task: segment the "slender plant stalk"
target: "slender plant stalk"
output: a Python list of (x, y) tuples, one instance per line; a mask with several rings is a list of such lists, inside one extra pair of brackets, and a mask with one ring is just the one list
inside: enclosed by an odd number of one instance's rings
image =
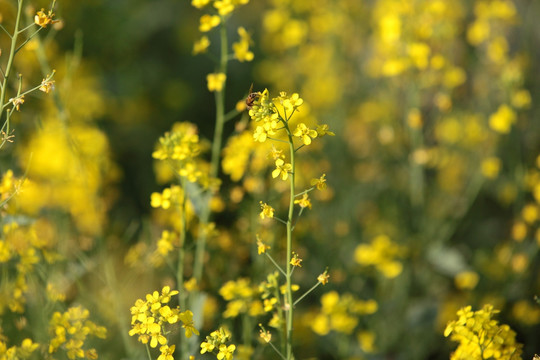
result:
[(9, 53), (8, 61), (6, 67), (0, 95), (0, 119), (3, 112), (4, 106), (6, 99), (6, 93), (8, 85), (8, 81), (11, 73), (14, 58), (17, 47), (17, 43), (19, 32), (19, 28), (23, 4), (23, 0), (18, 0), (18, 4), (16, 20), (14, 30), (11, 39), (11, 45)]
[[(181, 216), (181, 228), (179, 236), (180, 245), (179, 247), (177, 271), (177, 284), (179, 292), (179, 304), (182, 311), (185, 311), (187, 307), (187, 300), (186, 295), (183, 290), (184, 288), (184, 277), (185, 255), (186, 229), (187, 224), (186, 217), (186, 203), (187, 193), (185, 185), (186, 185), (186, 179), (181, 176), (181, 186), (183, 193), (182, 201), (180, 206)], [(181, 353), (182, 358), (188, 359), (191, 352), (190, 351), (189, 346), (190, 342), (185, 338), (181, 337), (180, 344)]]
[[(216, 109), (216, 120), (212, 148), (210, 170), (210, 177), (217, 179), (219, 168), (223, 129), (225, 121), (225, 95), (226, 83), (224, 83), (221, 91), (216, 91), (215, 95)], [(199, 284), (202, 278), (204, 258), (207, 236), (206, 231), (201, 231), (196, 245), (196, 249), (193, 275)], [(222, 19), (222, 24), (220, 28), (220, 38), (221, 44), (219, 72), (227, 75), (228, 49), (227, 31), (224, 20)], [(210, 218), (209, 198), (204, 207), (200, 219), (203, 226), (207, 224)]]
[(287, 337), (287, 347), (286, 356), (287, 360), (292, 360), (293, 358), (292, 350), (293, 332), (293, 312), (294, 307), (292, 297), (292, 270), (293, 270), (291, 262), (292, 250), (292, 234), (295, 191), (295, 150), (291, 132), (286, 123), (285, 125), (289, 140), (291, 164), (290, 183), (290, 191), (289, 208), (287, 220), (287, 236), (286, 277), (286, 299), (287, 307), (286, 305), (287, 313), (286, 325)]

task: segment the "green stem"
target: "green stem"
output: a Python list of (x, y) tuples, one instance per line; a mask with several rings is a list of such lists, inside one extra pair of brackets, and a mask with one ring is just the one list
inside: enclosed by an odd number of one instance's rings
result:
[[(186, 182), (185, 178), (181, 176), (181, 186), (183, 193), (182, 201), (180, 206), (181, 216), (180, 214), (181, 222), (181, 227), (179, 237), (180, 244), (179, 248), (177, 270), (177, 283), (179, 294), (178, 293), (181, 311), (185, 311), (187, 307), (186, 301), (187, 303), (186, 295), (184, 292), (184, 276), (185, 254), (186, 230), (187, 223), (186, 218), (186, 201), (187, 197)], [(181, 353), (182, 358), (188, 359), (190, 354), (189, 341), (183, 337), (181, 337), (180, 344)]]
[(19, 32), (19, 27), (21, 16), (23, 4), (23, 0), (18, 0), (18, 4), (16, 20), (13, 34), (11, 40), (11, 45), (9, 53), (8, 61), (6, 67), (0, 95), (0, 119), (2, 116), (6, 99), (6, 94), (8, 82), (11, 72), (14, 58), (17, 47), (17, 43)]
[(296, 300), (293, 305), (295, 306), (298, 303), (311, 292), (321, 284), (322, 283), (318, 282), (308, 290), (301, 296), (297, 299)]
[(151, 354), (150, 352), (150, 348), (148, 344), (145, 344), (147, 352), (148, 359), (151, 360), (152, 360)]
[(293, 358), (292, 350), (293, 332), (293, 315), (292, 284), (292, 267), (291, 263), (292, 249), (292, 241), (293, 219), (294, 208), (295, 188), (295, 150), (292, 135), (286, 123), (285, 125), (289, 140), (291, 168), (290, 179), (290, 191), (289, 208), (287, 220), (287, 236), (286, 285), (286, 298), (287, 306), (286, 304), (287, 314), (286, 324), (287, 340), (287, 347), (286, 356), (287, 360), (292, 360)]
[(286, 276), (286, 274), (283, 270), (272, 257), (271, 255), (266, 252), (265, 253), (265, 254), (270, 260), (273, 263), (277, 270), (285, 276)]
[[(224, 83), (221, 91), (216, 91), (215, 95), (216, 107), (216, 121), (212, 146), (210, 170), (210, 178), (217, 178), (219, 168), (223, 129), (225, 121), (225, 95), (226, 83)], [(197, 242), (194, 266), (194, 276), (198, 283), (201, 283), (203, 269), (204, 257), (207, 236), (206, 231), (201, 231)], [(225, 19), (222, 19), (222, 24), (220, 28), (221, 50), (219, 72), (227, 75), (228, 50), (228, 43)], [(207, 224), (210, 218), (210, 211), (208, 203), (204, 206), (200, 221), (203, 226)]]

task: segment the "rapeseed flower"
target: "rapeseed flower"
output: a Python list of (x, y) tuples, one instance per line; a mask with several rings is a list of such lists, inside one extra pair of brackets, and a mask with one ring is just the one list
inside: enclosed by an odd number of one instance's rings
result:
[(198, 41), (194, 43), (192, 54), (194, 55), (202, 53), (205, 53), (210, 45), (210, 41), (208, 37), (206, 36), (202, 36)]
[(131, 322), (132, 328), (129, 332), (130, 336), (138, 335), (138, 339), (141, 343), (145, 344), (149, 343), (151, 347), (155, 348), (158, 344), (163, 346), (168, 344), (168, 340), (165, 335), (164, 328), (164, 324), (174, 324), (180, 321), (185, 329), (185, 334), (189, 339), (194, 333), (198, 335), (198, 331), (193, 327), (193, 314), (188, 310), (181, 312), (179, 308), (172, 308), (167, 305), (170, 301), (172, 296), (176, 295), (180, 292), (176, 290), (171, 290), (169, 286), (164, 286), (159, 294), (158, 290), (146, 295), (146, 301), (140, 299), (136, 300), (135, 305), (130, 309), (132, 316)]
[(312, 207), (312, 206), (311, 202), (307, 193), (303, 194), (302, 198), (295, 200), (294, 199), (294, 204), (298, 204), (301, 208), (306, 208), (311, 209)]
[(238, 27), (238, 33), (240, 37), (240, 41), (232, 44), (235, 58), (241, 62), (248, 61), (248, 62), (253, 60), (254, 56), (253, 52), (249, 51), (249, 47), (252, 42), (251, 38), (249, 34), (244, 27)]
[(275, 161), (276, 168), (272, 171), (272, 177), (274, 178), (278, 178), (276, 177), (280, 176), (282, 180), (287, 180), (289, 174), (292, 170), (292, 165), (289, 163), (285, 163), (283, 159), (280, 158)]
[(50, 10), (49, 10), (46, 14), (44, 9), (43, 8), (39, 11), (38, 11), (34, 17), (34, 23), (39, 26), (43, 28), (44, 28), (48, 27), (46, 26), (52, 24), (59, 22), (59, 20), (55, 20), (53, 19), (55, 14)]
[(293, 133), (294, 137), (300, 137), (304, 145), (310, 145), (312, 141), (312, 139), (316, 138), (318, 135), (317, 131), (312, 129), (310, 129), (303, 123), (299, 123)]
[(324, 190), (327, 188), (326, 179), (326, 174), (324, 174), (319, 178), (315, 178), (310, 181), (311, 186), (313, 186), (317, 188), (317, 190)]
[(23, 104), (25, 100), (24, 99), (24, 95), (21, 96), (16, 98), (12, 98), (8, 101), (12, 103), (14, 108), (18, 111), (20, 111), (20, 105), (22, 105)]
[(302, 267), (301, 262), (302, 264), (303, 259), (300, 258), (296, 252), (292, 252), (292, 257), (289, 263), (295, 267)]
[(259, 215), (261, 219), (269, 218), (273, 218), (275, 209), (269, 205), (260, 201), (261, 211)]
[(219, 25), (221, 23), (221, 19), (219, 16), (215, 15), (210, 15), (206, 14), (202, 16), (201, 16), (200, 20), (199, 31), (203, 32), (207, 32)]
[(226, 80), (226, 74), (222, 73), (212, 73), (207, 75), (207, 82), (208, 90), (212, 92), (217, 91), (221, 91)]
[(444, 332), (445, 337), (450, 336), (450, 339), (459, 343), (458, 348), (451, 354), (450, 360), (456, 360), (466, 359), (473, 360), (481, 360), (490, 358), (504, 360), (516, 360), (521, 359), (522, 345), (516, 342), (515, 338), (516, 334), (508, 325), (500, 324), (492, 318), (500, 311), (494, 309), (492, 305), (484, 305), (483, 309), (473, 312), (470, 306), (464, 307), (457, 312), (458, 320), (449, 322)]

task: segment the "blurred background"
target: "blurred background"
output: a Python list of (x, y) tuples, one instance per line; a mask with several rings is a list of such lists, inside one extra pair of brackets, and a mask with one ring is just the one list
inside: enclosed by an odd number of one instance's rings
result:
[[(230, 44), (238, 39), (237, 28), (242, 26), (252, 35), (253, 62), (230, 61), (227, 78), (226, 109), (233, 109), (247, 94), (252, 83), (255, 90), (298, 92), (306, 103), (301, 116), (328, 125), (335, 133), (310, 147), (298, 164), (307, 181), (326, 172), (328, 189), (315, 195), (312, 209), (304, 213), (297, 229), (297, 248), (305, 262), (297, 281), (306, 288), (328, 266), (332, 281), (302, 303), (298, 316), (299, 359), (447, 359), (454, 347), (443, 335), (444, 328), (461, 306), (471, 305), (476, 309), (489, 302), (502, 311), (498, 321), (511, 325), (524, 347), (524, 360), (539, 352), (540, 308), (534, 297), (539, 294), (540, 198), (540, 108), (535, 105), (539, 87), (540, 2), (524, 0), (260, 0), (236, 9), (227, 24)], [(64, 283), (68, 303), (84, 303), (109, 330), (110, 338), (95, 345), (104, 359), (136, 357), (125, 348), (141, 346), (127, 337), (121, 346), (114, 338), (117, 331), (125, 339), (134, 300), (170, 281), (165, 271), (140, 265), (133, 271), (134, 254), (159, 238), (159, 218), (150, 205), (150, 195), (165, 187), (151, 155), (160, 136), (176, 122), (190, 121), (198, 126), (201, 139), (213, 138), (215, 111), (214, 94), (207, 90), (206, 75), (216, 70), (212, 56), (192, 55), (194, 42), (200, 38), (199, 19), (205, 12), (179, 0), (58, 1), (55, 12), (62, 23), (19, 53), (16, 66), (26, 79), (41, 81), (43, 68), (56, 69), (56, 96), (40, 94), (26, 100), (22, 113), (14, 115), (17, 140), (2, 156), (2, 166), (14, 166), (19, 176), (27, 171), (30, 188), (17, 200), (18, 211), (42, 220), (45, 231), (65, 257), (59, 275), (68, 272), (72, 280)], [(205, 331), (212, 328), (227, 304), (218, 295), (219, 286), (235, 278), (250, 276), (255, 284), (265, 278), (261, 259), (256, 258), (255, 236), (242, 233), (257, 226), (270, 233), (272, 227), (258, 225), (259, 200), (281, 196), (252, 185), (257, 178), (269, 182), (265, 166), (246, 163), (246, 174), (239, 177), (221, 171), (224, 208), (213, 217), (221, 234), (209, 243), (205, 292), (209, 293)], [(240, 135), (247, 120), (245, 112), (226, 124), (223, 143)], [(379, 304), (376, 313), (364, 314), (350, 304), (372, 298)], [(4, 26), (10, 27), (11, 1), (1, 1)], [(212, 44), (207, 52), (217, 54), (218, 32), (207, 33)], [(36, 1), (30, 14), (49, 3)], [(70, 150), (70, 140), (78, 143), (77, 151)]]

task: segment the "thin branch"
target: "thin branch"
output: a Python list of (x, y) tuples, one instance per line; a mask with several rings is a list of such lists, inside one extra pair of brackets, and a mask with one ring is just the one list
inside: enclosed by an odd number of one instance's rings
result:
[(295, 305), (299, 302), (306, 296), (321, 284), (322, 283), (318, 281), (317, 283), (308, 290), (300, 297), (293, 303), (293, 306), (297, 306)]
[(286, 273), (285, 272), (276, 262), (266, 251), (265, 254), (271, 261), (281, 273), (285, 276), (286, 276)]

